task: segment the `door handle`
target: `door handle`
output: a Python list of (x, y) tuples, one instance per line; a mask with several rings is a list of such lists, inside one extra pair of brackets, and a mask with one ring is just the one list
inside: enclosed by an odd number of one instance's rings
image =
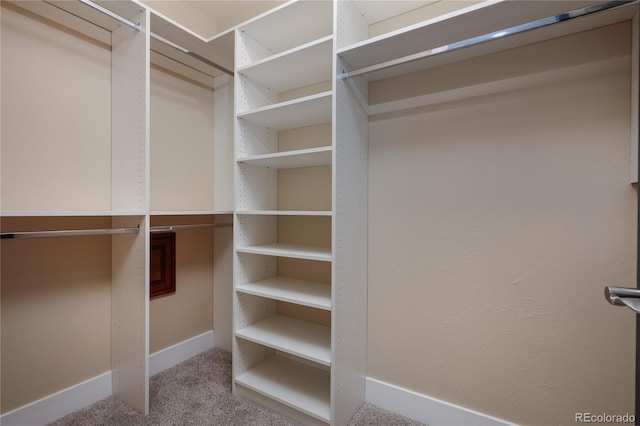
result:
[(640, 313), (640, 289), (619, 287), (605, 287), (604, 291), (606, 300), (613, 305), (620, 306), (627, 306), (637, 313)]

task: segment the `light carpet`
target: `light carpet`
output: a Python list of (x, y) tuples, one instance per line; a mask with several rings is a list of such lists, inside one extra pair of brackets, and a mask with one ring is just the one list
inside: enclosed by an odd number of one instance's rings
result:
[[(150, 413), (145, 417), (113, 396), (69, 415), (53, 423), (52, 426), (90, 426), (187, 425), (199, 426), (208, 425), (224, 425), (261, 426), (266, 425), (291, 426), (299, 424), (254, 402), (231, 393), (231, 353), (218, 349), (212, 349), (152, 377), (150, 381)], [(349, 423), (350, 426), (419, 426), (424, 424), (368, 404), (364, 404)]]

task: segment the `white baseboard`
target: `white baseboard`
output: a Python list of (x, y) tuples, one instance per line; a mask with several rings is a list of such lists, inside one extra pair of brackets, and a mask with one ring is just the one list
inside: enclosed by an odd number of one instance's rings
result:
[(514, 424), (506, 421), (434, 398), (405, 389), (367, 376), (365, 391), (365, 401), (379, 407), (427, 424), (431, 426), (459, 426), (463, 425), (486, 426), (492, 425), (509, 426), (515, 426)]
[(186, 340), (150, 355), (149, 360), (149, 375), (152, 376), (191, 358), (214, 347), (214, 329)]
[(111, 371), (95, 377), (50, 395), (9, 412), (2, 415), (0, 421), (3, 426), (28, 426), (45, 425), (107, 397), (112, 394), (112, 384)]
[[(110, 371), (23, 406), (0, 416), (0, 425), (5, 426), (36, 426), (48, 424), (58, 419), (112, 395), (112, 376)], [(214, 347), (214, 331), (212, 330), (150, 355), (149, 360), (149, 369), (150, 375), (156, 374)]]
[[(484, 414), (368, 377), (366, 381), (366, 402), (433, 426), (473, 425), (478, 426), (498, 425), (503, 426), (515, 426), (512, 423)], [(111, 372), (107, 372), (31, 403), (0, 416), (0, 425), (5, 426), (35, 426), (48, 424), (64, 416), (110, 396), (112, 392)], [(149, 364), (150, 375), (156, 374), (214, 347), (214, 331), (212, 330), (150, 355)]]

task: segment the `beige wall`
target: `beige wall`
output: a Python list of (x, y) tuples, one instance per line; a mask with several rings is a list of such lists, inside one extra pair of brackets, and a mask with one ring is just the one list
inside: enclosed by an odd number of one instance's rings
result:
[[(3, 210), (110, 210), (111, 206), (111, 85), (110, 46), (99, 45), (58, 26), (43, 25), (28, 17), (16, 12), (17, 8), (2, 1), (2, 107), (3, 115), (2, 138), (1, 189)], [(83, 161), (69, 161), (80, 157)]]
[[(111, 302), (111, 238), (107, 236), (89, 237), (15, 240), (2, 240), (1, 249), (0, 279), (2, 298), (1, 314), (2, 362), (2, 411), (6, 412), (30, 402), (110, 370)], [(110, 218), (58, 218), (40, 219), (2, 218), (2, 231), (16, 230), (71, 229), (78, 227), (90, 227), (101, 228), (110, 226)]]
[(630, 120), (629, 25), (622, 24), (372, 85), (369, 95), (373, 103), (435, 91), (458, 86), (619, 57), (599, 71), (576, 74), (555, 83), (380, 116), (370, 121), (368, 376), (520, 424), (572, 424), (575, 412), (633, 413), (634, 377), (634, 313), (610, 306), (603, 298), (604, 285), (635, 286), (636, 189), (629, 184)]
[(214, 185), (213, 166), (213, 113), (214, 103), (212, 90), (196, 85), (174, 75), (152, 67), (151, 72), (151, 196), (150, 200), (151, 210), (213, 210)]

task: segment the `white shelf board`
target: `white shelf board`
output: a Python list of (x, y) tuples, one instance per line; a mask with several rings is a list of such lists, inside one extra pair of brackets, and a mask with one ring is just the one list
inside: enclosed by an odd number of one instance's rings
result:
[(153, 216), (176, 216), (199, 215), (225, 215), (232, 214), (233, 211), (199, 210), (165, 210), (153, 210), (149, 213)]
[(331, 285), (328, 284), (277, 276), (243, 285), (237, 287), (236, 291), (262, 297), (296, 304), (324, 310), (331, 310)]
[(295, 47), (331, 34), (333, 30), (333, 18), (332, 1), (298, 1), (287, 3), (258, 16), (238, 27), (240, 31), (246, 33), (263, 46), (273, 52), (280, 53)]
[(355, 1), (353, 3), (360, 16), (370, 25), (401, 15), (416, 9), (421, 8), (430, 4), (439, 2), (441, 0), (413, 0), (409, 1), (376, 1), (372, 2), (364, 1)]
[(277, 93), (303, 87), (332, 79), (332, 59), (333, 37), (328, 36), (304, 45), (241, 68), (236, 71), (257, 82), (263, 86)]
[(88, 217), (102, 217), (125, 216), (143, 216), (147, 213), (143, 211), (90, 211), (92, 210), (84, 211), (9, 211), (0, 211), (0, 217), (66, 217), (64, 216), (75, 217), (85, 216)]
[(284, 210), (236, 210), (236, 214), (241, 215), (256, 215), (279, 216), (332, 216), (332, 211), (312, 211)]
[(325, 422), (330, 423), (330, 373), (322, 370), (280, 357), (274, 356), (236, 378), (236, 383), (313, 417)]
[[(168, 17), (152, 9), (150, 26), (151, 32), (211, 62), (229, 70), (233, 70), (234, 54), (234, 39), (232, 33), (222, 37), (216, 37), (206, 38), (194, 32)], [(168, 55), (179, 62), (185, 61), (185, 54), (178, 49), (174, 49), (173, 55), (170, 49), (160, 53)], [(200, 71), (210, 73), (210, 65), (201, 64), (196, 66)], [(197, 62), (192, 63), (187, 60), (187, 65), (197, 64)]]
[(256, 254), (272, 256), (292, 258), (332, 262), (331, 248), (301, 245), (285, 244), (276, 243), (278, 244), (254, 245), (256, 246), (237, 247), (235, 251), (242, 253)]
[(238, 158), (236, 161), (259, 166), (280, 169), (320, 166), (332, 164), (332, 146), (306, 149), (282, 152)]
[(289, 317), (277, 315), (237, 331), (235, 336), (272, 348), (327, 366), (331, 366), (331, 328), (317, 324)]
[[(489, 0), (427, 21), (339, 49), (337, 54), (353, 69), (360, 69), (420, 52), (436, 48), (473, 37), (490, 33), (576, 9), (600, 3), (592, 0), (525, 2), (497, 0)], [(602, 12), (516, 35), (502, 38), (468, 48), (446, 52), (418, 61), (381, 71), (373, 72), (365, 77), (369, 82), (417, 71), (423, 69), (529, 44), (630, 19), (637, 10), (637, 4)]]
[(324, 123), (331, 121), (332, 105), (331, 107), (332, 92), (328, 91), (296, 99), (263, 107), (238, 114), (238, 117), (259, 125), (275, 130), (281, 130), (297, 128)]

